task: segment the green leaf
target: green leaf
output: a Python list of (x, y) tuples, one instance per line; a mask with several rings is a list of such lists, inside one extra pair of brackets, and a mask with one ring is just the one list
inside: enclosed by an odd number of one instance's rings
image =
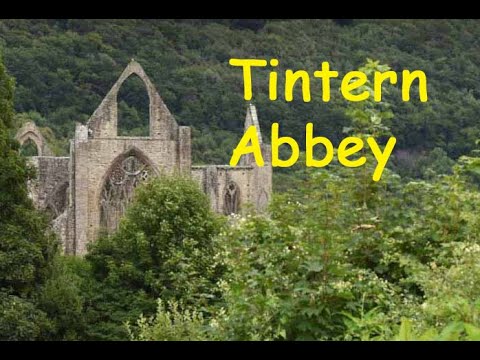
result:
[(399, 333), (397, 337), (397, 340), (404, 341), (409, 341), (413, 340), (412, 327), (411, 321), (409, 319), (403, 318), (402, 317)]
[(480, 328), (475, 326), (471, 324), (464, 324), (464, 327), (467, 334), (467, 339), (469, 340), (476, 341), (480, 341)]

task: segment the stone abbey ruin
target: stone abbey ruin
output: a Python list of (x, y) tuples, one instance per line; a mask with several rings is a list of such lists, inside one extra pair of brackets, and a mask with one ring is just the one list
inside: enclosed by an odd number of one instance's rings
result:
[[(62, 242), (64, 253), (82, 255), (86, 253), (88, 243), (95, 240), (101, 229), (111, 232), (116, 229), (136, 186), (151, 176), (177, 172), (192, 176), (208, 196), (214, 211), (226, 214), (237, 213), (243, 205), (250, 204), (259, 211), (264, 210), (271, 196), (272, 184), (272, 174), (270, 146), (262, 143), (259, 135), (265, 165), (258, 168), (251, 154), (242, 157), (240, 165), (233, 167), (221, 165), (191, 166), (191, 127), (178, 125), (140, 64), (132, 60), (85, 125), (77, 124), (74, 138), (70, 142), (70, 157), (53, 157), (44, 138), (33, 122), (24, 125), (17, 134), (17, 140), (21, 143), (32, 142), (36, 145), (38, 156), (31, 157), (31, 161), (37, 169), (37, 178), (29, 184), (30, 195), (38, 208), (48, 211), (51, 215), (53, 227)], [(136, 75), (144, 82), (149, 98), (149, 137), (117, 136), (117, 95), (124, 81), (132, 75)], [(260, 135), (260, 130), (255, 107), (249, 104), (244, 129), (255, 126)]]

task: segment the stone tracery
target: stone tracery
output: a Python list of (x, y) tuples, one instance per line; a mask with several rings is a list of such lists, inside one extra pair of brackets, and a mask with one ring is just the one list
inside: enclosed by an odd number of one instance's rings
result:
[(102, 189), (100, 204), (101, 208), (100, 225), (109, 232), (115, 230), (118, 226), (120, 220), (125, 211), (128, 204), (131, 200), (135, 189), (139, 184), (148, 178), (152, 171), (151, 166), (145, 161), (132, 152), (127, 156), (122, 158), (115, 163), (111, 169)]

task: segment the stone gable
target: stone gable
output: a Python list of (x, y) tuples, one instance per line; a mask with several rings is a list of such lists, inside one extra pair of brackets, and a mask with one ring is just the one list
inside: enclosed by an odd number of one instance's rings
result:
[[(255, 163), (252, 156), (244, 156), (239, 167), (223, 165), (191, 166), (191, 131), (189, 127), (179, 126), (158, 93), (155, 87), (138, 62), (132, 60), (85, 125), (77, 124), (74, 138), (70, 142), (70, 157), (52, 157), (44, 138), (33, 123), (28, 123), (17, 133), (17, 140), (22, 143), (30, 139), (38, 146), (38, 156), (30, 159), (38, 170), (38, 177), (29, 186), (31, 196), (38, 208), (48, 210), (52, 219), (53, 226), (62, 241), (64, 252), (68, 254), (83, 255), (87, 252), (87, 244), (95, 240), (101, 231), (114, 231), (130, 200), (136, 186), (149, 177), (163, 174), (182, 173), (194, 178), (209, 197), (213, 209), (219, 213), (228, 214), (239, 212), (244, 205), (250, 204), (259, 211), (264, 210), (271, 196), (272, 188), (272, 171), (270, 157), (270, 146), (261, 143), (265, 166), (260, 168)], [(117, 134), (118, 114), (117, 95), (124, 81), (134, 74), (144, 82), (149, 98), (149, 137), (124, 137)], [(244, 127), (255, 126), (260, 135), (260, 128), (255, 107), (249, 103)]]

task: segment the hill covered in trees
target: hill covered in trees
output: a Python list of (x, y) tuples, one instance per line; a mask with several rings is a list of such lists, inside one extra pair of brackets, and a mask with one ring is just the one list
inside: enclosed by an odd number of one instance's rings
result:
[[(480, 134), (477, 115), (480, 111), (480, 88), (476, 80), (480, 77), (480, 29), (478, 20), (357, 20), (351, 21), (315, 20), (0, 20), (0, 46), (8, 70), (16, 79), (16, 111), (54, 132), (57, 152), (67, 152), (67, 139), (73, 135), (75, 121), (86, 122), (131, 58), (140, 62), (154, 82), (167, 105), (180, 123), (193, 126), (193, 155), (196, 162), (227, 162), (242, 132), (245, 105), (241, 70), (227, 65), (230, 58), (279, 58), (279, 85), (286, 69), (305, 69), (311, 74), (320, 67), (321, 61), (329, 61), (331, 68), (340, 72), (340, 78), (332, 80), (332, 100), (328, 103), (322, 102), (320, 81), (312, 82), (312, 102), (304, 103), (299, 95), (290, 103), (284, 102), (282, 90), (278, 100), (273, 102), (268, 99), (268, 68), (255, 70), (253, 102), (257, 105), (263, 130), (268, 133), (271, 122), (279, 122), (283, 133), (303, 142), (306, 122), (314, 122), (318, 133), (337, 141), (345, 135), (341, 131), (349, 122), (344, 110), (348, 104), (338, 93), (341, 76), (365, 63), (366, 58), (373, 58), (389, 65), (396, 71), (421, 69), (427, 74), (429, 102), (423, 104), (414, 95), (411, 102), (401, 101), (401, 87), (392, 87), (385, 100), (391, 103), (395, 116), (391, 125), (393, 135), (398, 138), (397, 149), (407, 150), (407, 155), (414, 158), (437, 147), (442, 148), (453, 159), (472, 150)], [(148, 97), (140, 80), (134, 77), (128, 80), (119, 95), (121, 132), (125, 134), (145, 134), (148, 117)]]

